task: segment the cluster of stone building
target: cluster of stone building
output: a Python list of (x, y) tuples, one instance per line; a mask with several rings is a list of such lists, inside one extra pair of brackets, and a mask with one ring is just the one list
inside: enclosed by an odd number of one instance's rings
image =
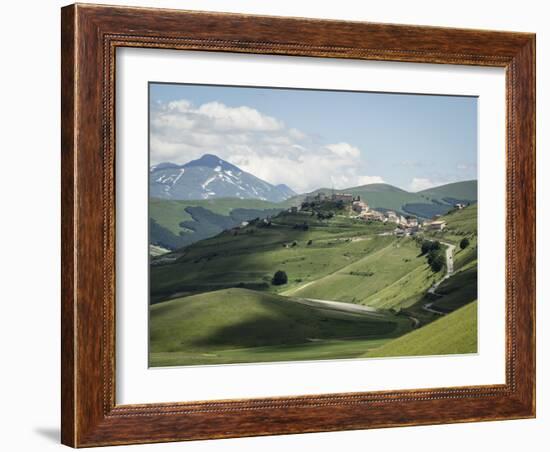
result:
[(348, 193), (333, 193), (329, 196), (322, 192), (312, 195), (308, 195), (305, 200), (306, 203), (312, 204), (331, 201), (336, 202), (340, 201), (349, 206), (357, 218), (367, 221), (378, 221), (386, 223), (394, 223), (396, 227), (393, 233), (398, 236), (411, 235), (417, 234), (420, 230), (433, 231), (439, 231), (445, 229), (447, 223), (440, 219), (438, 214), (431, 220), (419, 221), (417, 217), (410, 215), (405, 216), (390, 210), (384, 212), (370, 208), (368, 204), (361, 200), (360, 196), (356, 196)]
[(333, 193), (330, 195), (328, 195), (323, 192), (319, 192), (314, 195), (310, 195), (306, 196), (304, 202), (312, 204), (313, 203), (330, 202), (328, 201), (336, 202), (340, 201), (344, 203), (352, 203), (357, 200), (357, 201), (361, 200), (359, 196), (355, 197), (354, 195), (347, 193)]

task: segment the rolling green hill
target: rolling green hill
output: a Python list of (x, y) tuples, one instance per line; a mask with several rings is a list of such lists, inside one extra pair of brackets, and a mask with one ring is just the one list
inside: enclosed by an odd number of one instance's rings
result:
[(446, 280), (438, 287), (437, 292), (439, 297), (435, 299), (432, 306), (437, 309), (444, 312), (451, 312), (476, 299), (478, 286), (477, 281), (477, 262), (474, 262), (463, 269), (457, 272), (450, 278)]
[[(151, 300), (155, 302), (172, 297), (232, 287), (239, 287), (276, 292), (285, 291), (322, 278), (388, 245), (396, 240), (393, 236), (381, 236), (377, 234), (389, 231), (394, 227), (378, 223), (366, 224), (362, 221), (343, 216), (336, 216), (330, 220), (320, 220), (305, 213), (292, 214), (284, 212), (272, 220), (270, 227), (252, 224), (239, 230), (227, 231), (188, 246), (174, 263), (151, 267)], [(270, 285), (274, 272), (280, 269), (288, 274), (289, 283), (283, 287)], [(308, 226), (306, 232), (301, 227), (305, 222)]]
[[(477, 262), (477, 204), (473, 204), (461, 210), (454, 210), (441, 218), (447, 222), (447, 227), (444, 231), (432, 232), (425, 234), (430, 238), (444, 241), (453, 244), (457, 247), (455, 251), (454, 260), (454, 267), (455, 271), (459, 270), (464, 266)], [(463, 250), (458, 246), (463, 238), (468, 238), (470, 245)]]
[[(418, 245), (414, 239), (404, 238), (384, 241), (384, 246), (379, 249), (325, 277), (317, 279), (313, 282), (291, 292), (291, 295), (309, 298), (317, 298), (341, 301), (352, 303), (365, 304), (370, 300), (369, 305), (377, 307), (381, 305), (387, 309), (395, 306), (390, 302), (383, 303), (379, 301), (380, 293), (395, 286), (399, 286), (399, 292), (394, 302), (399, 303), (409, 298), (409, 289), (413, 289), (411, 296), (415, 290), (407, 284), (401, 287), (400, 282), (405, 281), (413, 274), (419, 273), (427, 276), (420, 281), (423, 292), (431, 286), (432, 280), (425, 257), (420, 255)], [(376, 241), (382, 241), (378, 237)]]
[(458, 310), (427, 325), (391, 341), (374, 350), (368, 352), (363, 356), (370, 357), (413, 356), (477, 353), (477, 302), (472, 302)]
[[(239, 225), (243, 221), (258, 217), (263, 218), (273, 215), (291, 206), (299, 206), (307, 195), (302, 194), (278, 203), (269, 202), (256, 199), (239, 199), (235, 198), (179, 201), (152, 198), (149, 203), (150, 229), (150, 244), (173, 250), (184, 247), (203, 239), (214, 236), (226, 229)], [(477, 181), (466, 181), (442, 186), (416, 193), (411, 193), (388, 184), (372, 184), (344, 189), (339, 191), (359, 196), (373, 208), (384, 211), (392, 210), (405, 215), (409, 214), (424, 218), (430, 218), (437, 214), (446, 214), (457, 201), (475, 201), (477, 197)], [(329, 195), (333, 189), (321, 188), (311, 193), (324, 192)]]
[[(306, 211), (294, 213), (284, 211), (271, 218), (270, 222), (254, 221), (244, 227), (228, 230), (167, 255), (173, 259), (151, 266), (151, 365), (157, 366), (363, 357), (378, 348), (384, 353), (385, 344), (412, 329), (450, 318), (449, 322), (462, 322), (462, 316), (441, 315), (461, 308), (477, 298), (477, 206), (473, 205), (442, 217), (450, 225), (446, 231), (428, 233), (429, 238), (455, 245), (455, 273), (441, 283), (433, 295), (427, 290), (445, 276), (445, 270), (435, 273), (428, 267), (426, 256), (420, 254), (420, 239), (409, 237), (399, 238), (391, 234), (394, 225), (355, 219), (342, 210), (330, 219), (321, 219)], [(272, 285), (272, 277), (277, 270), (285, 271), (287, 284)], [(461, 251), (457, 245), (464, 236), (470, 238), (470, 245)], [(326, 302), (342, 302), (339, 309), (329, 309)], [(450, 343), (447, 353), (455, 353), (456, 344)], [(428, 334), (439, 335), (442, 327), (438, 327)], [(362, 312), (349, 312), (350, 306)], [(459, 344), (467, 343), (466, 339), (460, 339)], [(410, 354), (417, 353), (412, 345)]]
[(469, 181), (463, 181), (444, 185), (428, 189), (418, 192), (419, 195), (425, 196), (433, 200), (437, 200), (450, 203), (451, 204), (462, 201), (467, 201), (472, 202), (477, 201), (477, 192), (478, 188), (477, 184), (477, 180), (471, 180)]
[[(398, 212), (404, 213), (402, 207), (404, 204), (418, 202), (426, 202), (428, 198), (409, 192), (388, 184), (370, 184), (362, 186), (346, 188), (338, 191), (352, 194), (356, 196), (361, 196), (361, 199), (367, 202), (371, 208), (377, 209), (394, 210)], [(307, 195), (313, 195), (322, 192), (328, 195), (332, 193), (333, 189), (329, 188), (321, 188), (310, 193), (294, 197), (286, 201), (288, 203), (293, 203), (296, 205), (302, 202)]]
[[(399, 238), (386, 234), (395, 227), (377, 222), (369, 223), (339, 215), (329, 220), (319, 220), (304, 212), (292, 213), (284, 212), (273, 218), (270, 227), (252, 224), (238, 230), (227, 231), (188, 246), (172, 264), (154, 266), (151, 270), (151, 301), (158, 302), (168, 298), (233, 287), (240, 287), (302, 297), (326, 299), (368, 305), (385, 309), (409, 307), (421, 299), (429, 287), (441, 277), (430, 270), (425, 257), (420, 255), (419, 243), (413, 238)], [(429, 234), (435, 239), (456, 244), (455, 259), (455, 271), (464, 265), (474, 263), (477, 259), (476, 235), (472, 232), (476, 226), (476, 205), (442, 217), (449, 222), (449, 231)], [(289, 283), (282, 287), (271, 285), (271, 278), (276, 270), (286, 271)], [(470, 246), (463, 251), (457, 246), (465, 232), (471, 239)], [(307, 223), (307, 230), (297, 227)]]
[[(392, 185), (380, 183), (342, 189), (337, 191), (348, 193), (359, 196), (373, 208), (383, 210), (393, 210), (402, 214), (409, 214), (425, 218), (430, 218), (437, 214), (446, 214), (458, 202), (477, 202), (477, 180), (472, 180), (449, 184), (415, 193), (406, 191)], [(306, 193), (289, 199), (284, 203), (297, 205), (305, 199)], [(307, 194), (312, 195), (322, 192), (329, 194), (334, 190), (329, 188), (321, 188)]]
[(243, 289), (229, 289), (176, 299), (150, 307), (150, 366), (176, 365), (276, 361), (295, 359), (326, 359), (332, 357), (356, 357), (411, 329), (408, 319), (377, 313), (349, 313), (301, 303), (297, 299)]
[(254, 199), (239, 199), (235, 198), (183, 201), (179, 201), (151, 198), (149, 204), (150, 228), (150, 243), (174, 250), (206, 238), (216, 235), (224, 230), (238, 225), (242, 222), (257, 217), (263, 218), (280, 212), (285, 207), (275, 203)]
[(450, 231), (455, 233), (457, 235), (464, 235), (477, 234), (477, 223), (478, 213), (477, 204), (473, 204), (461, 210), (456, 210), (451, 212), (445, 216), (445, 220), (447, 223), (447, 233)]

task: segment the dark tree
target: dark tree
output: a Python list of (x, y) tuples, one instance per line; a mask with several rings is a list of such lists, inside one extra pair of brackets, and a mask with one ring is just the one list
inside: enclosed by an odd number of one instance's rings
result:
[(441, 249), (441, 245), (439, 241), (435, 241), (425, 240), (421, 242), (421, 254), (424, 255), (431, 252), (432, 251), (436, 251)]
[(468, 238), (463, 238), (460, 242), (460, 248), (463, 249), (467, 248), (469, 246), (470, 242)]
[(421, 251), (422, 255), (424, 255), (428, 253), (432, 250), (432, 244), (433, 242), (428, 240), (424, 240), (421, 244)]
[(442, 253), (434, 251), (433, 252), (432, 250), (428, 256), (428, 262), (433, 272), (437, 273), (437, 272), (441, 271), (445, 263), (445, 258)]
[(286, 272), (282, 271), (283, 270), (278, 270), (274, 275), (272, 280), (272, 284), (275, 285), (283, 285), (287, 283), (288, 279)]

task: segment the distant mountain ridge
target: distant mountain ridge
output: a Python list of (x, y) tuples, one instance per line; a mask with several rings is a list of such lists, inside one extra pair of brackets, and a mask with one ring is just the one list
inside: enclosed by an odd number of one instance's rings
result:
[(273, 185), (263, 180), (212, 154), (205, 154), (200, 158), (181, 165), (165, 162), (150, 167), (150, 197), (163, 199), (178, 200), (202, 200), (219, 198), (256, 199), (273, 202), (282, 202), (297, 194), (285, 184)]
[(399, 213), (413, 215), (423, 218), (429, 218), (434, 215), (447, 213), (456, 203), (472, 203), (477, 202), (477, 180), (470, 180), (447, 184), (418, 192), (409, 192), (389, 184), (381, 183), (372, 184), (336, 190), (329, 188), (321, 188), (309, 193), (298, 195), (285, 202), (298, 205), (304, 200), (306, 196), (323, 192), (328, 195), (333, 192), (344, 193), (349, 193), (355, 196), (360, 196), (362, 200), (368, 203), (371, 208), (378, 209), (382, 211), (393, 210)]
[(461, 200), (477, 200), (478, 185), (476, 180), (472, 180), (468, 181), (463, 181), (451, 183), (423, 190), (417, 193), (436, 199), (444, 200), (445, 198)]

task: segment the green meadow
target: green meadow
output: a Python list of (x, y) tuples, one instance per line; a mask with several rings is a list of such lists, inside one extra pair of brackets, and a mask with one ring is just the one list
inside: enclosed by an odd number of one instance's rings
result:
[[(245, 226), (232, 228), (159, 257), (159, 263), (151, 265), (150, 346), (150, 366), (192, 365), (417, 355), (426, 354), (468, 353), (476, 350), (477, 329), (471, 326), (477, 310), (477, 206), (473, 205), (441, 217), (449, 224), (445, 231), (425, 233), (425, 238), (454, 246), (454, 272), (446, 278), (446, 268), (434, 273), (421, 253), (419, 237), (394, 237), (392, 225), (353, 219), (345, 208), (329, 219), (321, 219), (307, 212), (282, 212), (272, 216), (269, 221), (258, 220)], [(286, 274), (286, 282), (279, 285), (273, 284), (273, 275), (280, 270)], [(166, 212), (164, 224), (173, 226), (178, 222)], [(470, 242), (468, 247), (460, 250), (459, 243), (466, 236)], [(428, 291), (439, 280), (443, 280), (433, 294)]]
[(373, 349), (410, 330), (411, 324), (409, 318), (374, 312), (355, 313), (305, 304), (294, 298), (245, 289), (234, 288), (176, 299), (151, 306), (151, 343), (150, 366), (157, 366), (278, 361), (359, 357), (368, 350)]
[(477, 301), (474, 301), (452, 313), (433, 322), (420, 329), (410, 332), (394, 340), (389, 341), (377, 348), (366, 353), (365, 357), (386, 357), (460, 354), (477, 353)]

